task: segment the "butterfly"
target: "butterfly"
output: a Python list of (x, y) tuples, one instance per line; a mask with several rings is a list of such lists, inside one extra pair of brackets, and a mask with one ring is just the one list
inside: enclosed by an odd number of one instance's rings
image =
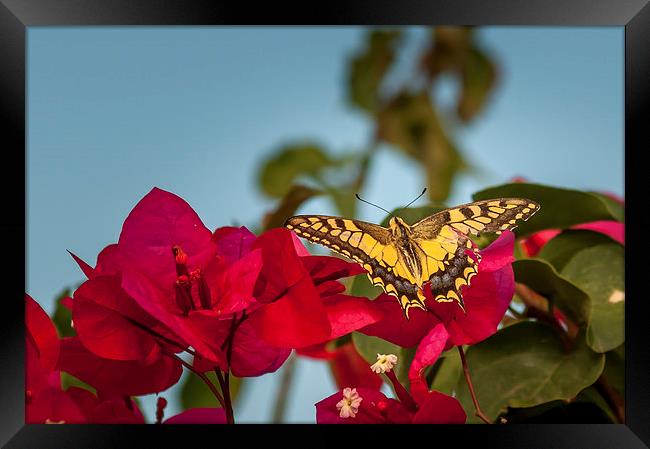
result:
[(521, 198), (501, 198), (474, 202), (443, 210), (410, 225), (398, 216), (392, 216), (387, 227), (352, 219), (332, 216), (312, 215), (300, 215), (289, 218), (284, 226), (307, 240), (320, 244), (362, 265), (373, 285), (379, 286), (388, 294), (396, 297), (407, 319), (409, 315), (409, 309), (414, 307), (426, 310), (424, 288), (430, 288), (433, 298), (439, 302), (455, 302), (465, 311), (461, 288), (470, 285), (472, 277), (477, 274), (480, 257), (478, 249), (469, 236), (489, 232), (498, 233), (516, 228), (519, 221), (528, 219), (540, 209), (539, 204), (532, 200)]

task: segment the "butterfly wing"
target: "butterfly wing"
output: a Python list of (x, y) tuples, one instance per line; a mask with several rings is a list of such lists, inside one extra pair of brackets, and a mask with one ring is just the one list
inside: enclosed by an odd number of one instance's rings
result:
[(484, 232), (493, 232), (499, 234), (505, 230), (511, 230), (517, 227), (517, 222), (521, 220), (525, 221), (539, 210), (539, 204), (529, 199), (517, 198), (503, 198), (501, 199), (485, 200), (466, 204), (444, 210), (422, 220), (412, 226), (414, 234), (424, 237), (429, 236), (441, 227), (446, 224), (466, 235), (470, 234), (477, 235)]
[(404, 309), (407, 304), (416, 303), (424, 309), (424, 297), (417, 285), (417, 279), (404, 263), (400, 250), (396, 245), (389, 229), (366, 222), (338, 217), (314, 215), (315, 216), (296, 216), (291, 218), (285, 223), (285, 227), (294, 231), (299, 236), (316, 243), (321, 244), (361, 264), (368, 273), (368, 277), (374, 285), (382, 287), (385, 292), (398, 298)]
[(422, 250), (422, 265), (427, 268), (422, 270), (421, 283), (430, 282), (433, 298), (439, 302), (455, 301), (464, 309), (461, 292), (462, 285), (470, 285), (471, 279), (478, 271), (480, 256), (476, 247), (468, 237), (468, 234), (477, 235), (484, 232), (494, 232), (498, 234), (505, 230), (513, 230), (519, 220), (526, 220), (539, 210), (539, 204), (531, 200), (519, 198), (504, 198), (470, 203), (444, 210), (422, 220), (412, 226), (414, 243)]

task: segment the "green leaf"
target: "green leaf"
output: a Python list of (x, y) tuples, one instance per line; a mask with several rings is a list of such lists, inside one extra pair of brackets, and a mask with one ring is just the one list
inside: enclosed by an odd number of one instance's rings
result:
[(586, 230), (573, 230), (569, 229), (562, 232), (545, 244), (537, 256), (548, 261), (554, 266), (556, 270), (562, 270), (565, 265), (581, 250), (601, 244), (611, 243), (615, 241), (602, 233)]
[(263, 220), (263, 228), (266, 230), (278, 227), (282, 227), (287, 219), (294, 215), (297, 209), (306, 201), (315, 196), (322, 194), (321, 191), (300, 185), (293, 185), (287, 193), (282, 199), (276, 209), (266, 215)]
[(578, 394), (579, 395), (575, 398), (575, 402), (585, 402), (590, 403), (595, 405), (609, 418), (612, 423), (617, 423), (617, 419), (615, 414), (610, 407), (607, 402), (598, 391), (594, 386), (590, 386)]
[(562, 275), (590, 296), (587, 335), (587, 343), (595, 352), (606, 352), (620, 346), (624, 341), (625, 288), (624, 283), (624, 249), (619, 243), (608, 243), (585, 249), (576, 254), (565, 266), (562, 271)]
[(412, 360), (415, 354), (416, 348), (404, 348), (386, 341), (377, 337), (369, 336), (356, 332), (352, 333), (352, 340), (359, 354), (371, 365), (377, 361), (377, 354), (395, 354), (398, 358), (398, 362), (395, 368), (395, 373), (399, 381), (406, 386), (408, 383), (408, 371)]
[[(179, 399), (184, 411), (191, 408), (208, 407), (221, 407), (218, 401), (205, 383), (196, 375), (191, 373), (186, 377), (179, 394)], [(231, 375), (230, 380), (231, 400), (235, 402), (241, 390), (242, 384), (241, 379)], [(221, 388), (214, 372), (205, 372), (206, 376), (215, 386), (217, 391), (221, 392)]]
[(446, 352), (446, 356), (441, 358), (436, 362), (437, 368), (433, 381), (431, 384), (431, 389), (450, 395), (455, 392), (460, 378), (461, 378), (463, 371), (459, 353), (454, 347), (453, 350)]
[(354, 277), (352, 284), (350, 288), (350, 294), (354, 296), (359, 296), (368, 298), (373, 299), (380, 295), (384, 291), (381, 287), (373, 285), (368, 278), (367, 274), (362, 274)]
[(320, 171), (329, 166), (334, 165), (338, 162), (330, 158), (322, 148), (315, 144), (305, 143), (307, 144), (287, 145), (274, 152), (262, 165), (259, 171), (259, 184), (263, 192), (272, 197), (282, 197), (289, 193), (295, 181), (302, 177), (317, 178)]
[(512, 264), (515, 276), (515, 280), (528, 286), (560, 308), (572, 320), (579, 324), (588, 322), (590, 314), (590, 296), (562, 275), (558, 273), (550, 263), (541, 259), (531, 258), (518, 260)]
[[(595, 353), (584, 343), (584, 334), (580, 332), (571, 352), (566, 352), (561, 340), (552, 328), (539, 322), (523, 321), (504, 328), (488, 339), (469, 348), (466, 355), (472, 381), (481, 409), (493, 420), (508, 407), (530, 407), (556, 400), (570, 400), (587, 387), (595, 382), (602, 372), (605, 360), (604, 355)], [(464, 377), (458, 380), (457, 397), (466, 410), (475, 410)], [(468, 416), (468, 422), (480, 422), (476, 417)]]
[(70, 296), (71, 292), (71, 288), (66, 288), (58, 294), (55, 300), (56, 307), (52, 319), (61, 338), (77, 335), (71, 325), (72, 315), (71, 310), (61, 304), (62, 299)]
[(518, 197), (527, 198), (538, 202), (541, 207), (539, 211), (527, 221), (520, 224), (515, 231), (520, 236), (527, 235), (545, 229), (563, 229), (578, 224), (601, 220), (617, 220), (621, 217), (609, 201), (605, 201), (601, 195), (574, 190), (557, 188), (538, 184), (518, 183), (511, 183), (489, 188), (478, 192), (473, 195), (474, 201), (510, 197)]
[(617, 221), (624, 222), (624, 208), (622, 204), (610, 197), (602, 194), (602, 193), (590, 191), (590, 193), (600, 198), (604, 202), (608, 205), (608, 207), (613, 215), (615, 216)]
[(458, 115), (461, 119), (467, 122), (473, 119), (482, 109), (487, 101), (496, 81), (496, 70), (494, 65), (485, 52), (476, 46), (472, 46), (468, 51), (464, 60), (462, 71), (462, 89), (459, 97), (457, 109)]
[(385, 106), (378, 114), (377, 121), (379, 138), (399, 149), (412, 158), (424, 164), (428, 181), (428, 197), (434, 201), (444, 201), (449, 194), (453, 179), (457, 172), (466, 166), (456, 146), (446, 132), (442, 124), (427, 92), (412, 93), (407, 91), (402, 91), (389, 102)]
[(400, 41), (401, 31), (392, 30), (390, 31), (372, 31), (367, 34), (367, 46), (350, 60), (348, 79), (348, 97), (351, 104), (369, 113), (375, 113), (379, 107), (380, 101), (380, 86), (395, 57), (396, 49)]
[(61, 371), (61, 386), (64, 391), (69, 389), (71, 387), (76, 387), (81, 388), (87, 390), (91, 392), (95, 395), (97, 394), (96, 389), (90, 385), (82, 381), (76, 377), (66, 372)]

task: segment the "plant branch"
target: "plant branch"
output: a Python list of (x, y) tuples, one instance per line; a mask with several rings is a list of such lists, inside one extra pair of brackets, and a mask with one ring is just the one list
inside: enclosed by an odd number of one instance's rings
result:
[(230, 393), (229, 382), (229, 371), (223, 373), (220, 368), (216, 368), (215, 373), (219, 382), (222, 391), (224, 395), (225, 406), (224, 407), (228, 424), (234, 424), (234, 415), (232, 407), (232, 402)]
[(625, 424), (625, 409), (624, 400), (616, 390), (612, 387), (604, 373), (603, 372), (598, 379), (595, 386), (605, 399), (610, 407), (615, 413), (620, 424)]
[(225, 410), (225, 404), (224, 399), (211, 381), (205, 375), (205, 374), (198, 371), (190, 364), (186, 362), (176, 355), (173, 357), (178, 360), (184, 366), (189, 370), (200, 378), (205, 383), (216, 398)]
[(288, 396), (289, 396), (289, 392), (295, 372), (297, 357), (293, 352), (284, 364), (279, 387), (276, 396), (275, 405), (272, 417), (272, 423), (282, 423), (285, 415)]
[(471, 379), (468, 366), (463, 348), (459, 345), (457, 346), (460, 356), (463, 368), (465, 379), (476, 411), (475, 415), (482, 420), (487, 424), (493, 424), (489, 419), (484, 413), (481, 409), (476, 396)]

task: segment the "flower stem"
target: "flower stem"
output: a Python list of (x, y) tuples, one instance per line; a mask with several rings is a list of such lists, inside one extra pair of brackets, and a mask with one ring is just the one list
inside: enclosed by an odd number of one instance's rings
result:
[(396, 376), (393, 370), (390, 370), (385, 373), (388, 378), (391, 382), (394, 388), (396, 394), (402, 404), (411, 410), (416, 411), (418, 407), (415, 401), (409, 393), (405, 388), (399, 381)]
[(297, 359), (298, 358), (293, 352), (283, 366), (282, 375), (276, 397), (275, 406), (273, 411), (272, 420), (273, 423), (282, 423), (283, 421), (286, 410), (287, 401), (293, 378)]
[(457, 346), (460, 356), (466, 381), (476, 412), (476, 416), (483, 420), (487, 424), (492, 424), (491, 420), (485, 415), (481, 409), (476, 396), (471, 379), (464, 351), (461, 345)]
[(198, 371), (194, 369), (192, 365), (186, 362), (176, 355), (173, 357), (178, 360), (184, 366), (189, 370), (199, 377), (205, 383), (216, 398), (223, 408), (225, 408), (225, 404), (224, 399), (211, 381), (205, 375), (205, 374)]
[(227, 421), (228, 424), (234, 424), (234, 415), (233, 411), (229, 385), (229, 370), (224, 374), (218, 367), (215, 371), (218, 380), (222, 391), (224, 395), (224, 400), (225, 404), (223, 408), (225, 409)]

